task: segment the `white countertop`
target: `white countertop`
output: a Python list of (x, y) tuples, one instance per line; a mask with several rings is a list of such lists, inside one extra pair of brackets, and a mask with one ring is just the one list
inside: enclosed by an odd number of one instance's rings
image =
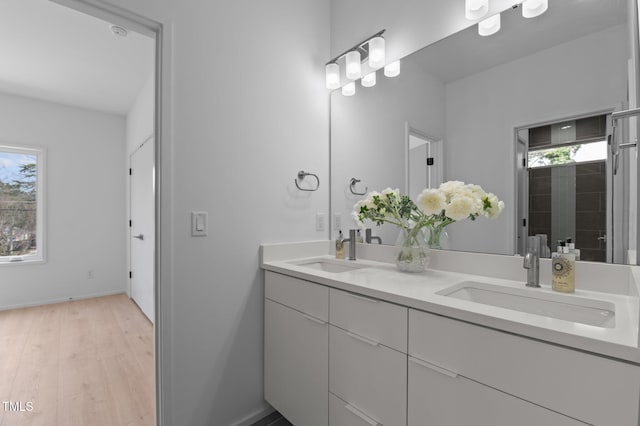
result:
[[(292, 276), (342, 290), (353, 292), (420, 310), (548, 342), (640, 364), (639, 333), (639, 300), (635, 289), (626, 294), (581, 289), (578, 282), (573, 296), (609, 302), (615, 306), (615, 325), (611, 328), (599, 327), (496, 307), (442, 295), (435, 294), (462, 281), (470, 281), (514, 288), (525, 288), (523, 281), (433, 269), (428, 269), (422, 273), (406, 273), (398, 271), (395, 264), (358, 258), (356, 263), (367, 267), (338, 273), (312, 269), (295, 263), (311, 259), (323, 259), (336, 261), (335, 256), (327, 254), (328, 242), (314, 242), (304, 245), (292, 243), (292, 250), (285, 245), (262, 245), (261, 250), (262, 256), (261, 265), (263, 269)], [(543, 283), (542, 288), (530, 290), (534, 292), (557, 294)], [(628, 274), (631, 281), (638, 275), (636, 270)], [(483, 262), (491, 262), (491, 255), (484, 255)], [(497, 258), (509, 257), (496, 255)], [(498, 263), (505, 259), (496, 259)], [(598, 268), (592, 264), (589, 268)], [(338, 262), (351, 262), (344, 260)]]

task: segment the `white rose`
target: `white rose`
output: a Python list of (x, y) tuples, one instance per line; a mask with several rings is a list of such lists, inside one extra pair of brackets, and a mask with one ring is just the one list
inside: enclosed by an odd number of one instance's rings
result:
[(437, 215), (441, 213), (446, 207), (446, 197), (440, 190), (436, 189), (424, 189), (421, 193), (417, 198), (417, 206), (424, 214), (429, 215)]
[(464, 196), (457, 196), (452, 198), (450, 204), (446, 207), (445, 212), (446, 216), (456, 221), (464, 219), (468, 217), (472, 213), (476, 210), (477, 204), (476, 200), (470, 197)]
[(463, 190), (464, 186), (464, 182), (458, 181), (448, 181), (440, 185), (439, 189), (446, 197), (448, 201), (455, 196), (459, 191)]
[(490, 193), (486, 195), (491, 205), (486, 211), (487, 218), (493, 219), (497, 217), (501, 213), (504, 208), (504, 202), (499, 200), (494, 194)]
[(374, 202), (374, 197), (377, 196), (379, 197), (381, 194), (375, 191), (371, 191), (363, 201), (363, 205), (369, 208), (370, 209), (375, 209), (376, 207), (375, 203)]

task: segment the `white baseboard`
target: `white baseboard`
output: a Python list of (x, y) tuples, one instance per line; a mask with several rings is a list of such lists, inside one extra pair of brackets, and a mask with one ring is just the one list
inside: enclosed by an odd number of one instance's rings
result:
[(0, 311), (32, 307), (66, 302), (73, 300), (79, 300), (93, 298), (98, 297), (109, 296), (119, 294), (126, 294), (126, 292), (121, 290), (99, 293), (68, 297), (64, 298), (47, 299), (21, 304), (12, 305), (0, 306)]

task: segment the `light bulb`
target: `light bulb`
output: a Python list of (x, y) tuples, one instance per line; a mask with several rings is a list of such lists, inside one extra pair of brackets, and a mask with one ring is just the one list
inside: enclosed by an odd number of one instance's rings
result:
[(488, 13), (489, 9), (488, 0), (465, 0), (465, 17), (470, 20), (477, 20), (483, 17)]
[(362, 77), (361, 83), (363, 87), (371, 87), (375, 86), (376, 82), (376, 72), (374, 71)]
[(346, 76), (348, 79), (355, 80), (361, 78), (361, 54), (357, 51), (349, 51), (346, 56)]
[(399, 75), (400, 73), (400, 62), (399, 60), (389, 64), (384, 67), (384, 75), (387, 77), (395, 77)]
[(352, 82), (347, 83), (346, 85), (342, 87), (342, 94), (345, 96), (352, 96), (354, 95), (356, 91), (355, 82), (352, 81)]
[(327, 89), (332, 90), (336, 89), (340, 87), (340, 76), (339, 65), (336, 63), (331, 63), (326, 65), (326, 85)]
[(479, 35), (484, 36), (488, 36), (494, 34), (500, 30), (501, 26), (501, 15), (497, 14), (486, 19), (478, 23), (478, 29)]
[(381, 68), (385, 62), (385, 39), (379, 36), (377, 36), (369, 41), (369, 55), (368, 62), (370, 68), (375, 69)]
[(526, 18), (531, 18), (536, 17), (544, 13), (548, 8), (548, 0), (527, 0), (522, 3), (522, 16)]

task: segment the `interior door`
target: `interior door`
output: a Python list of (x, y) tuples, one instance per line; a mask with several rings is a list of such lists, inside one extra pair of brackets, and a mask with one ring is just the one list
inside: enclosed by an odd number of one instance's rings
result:
[(131, 297), (153, 324), (154, 321), (154, 270), (155, 236), (154, 169), (154, 140), (153, 135), (143, 143), (130, 157), (130, 229)]

